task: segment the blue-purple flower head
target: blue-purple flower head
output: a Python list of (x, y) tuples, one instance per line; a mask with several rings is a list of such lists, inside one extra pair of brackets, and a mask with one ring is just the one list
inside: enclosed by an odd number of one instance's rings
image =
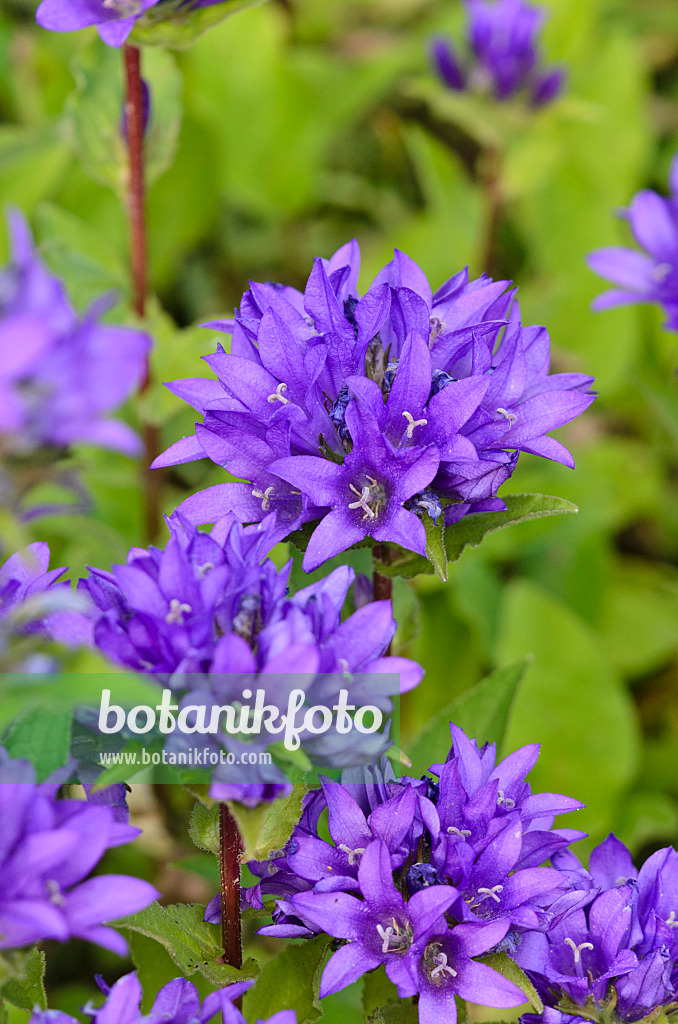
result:
[(0, 835), (0, 949), (20, 948), (50, 939), (65, 941), (73, 937), (85, 939), (121, 955), (126, 953), (127, 945), (123, 937), (106, 923), (146, 908), (159, 894), (148, 882), (124, 875), (90, 875), (108, 849), (132, 841), (140, 831), (128, 825), (116, 808), (103, 802), (57, 799), (58, 783), (36, 783), (34, 769), (28, 762), (10, 759), (0, 747), (0, 796), (2, 827)]
[[(533, 794), (525, 778), (537, 759), (538, 747), (524, 747), (497, 764), (495, 745), (479, 746), (453, 725), (454, 745), (446, 761), (430, 768), (436, 779), (394, 778), (392, 772), (351, 773), (341, 784), (323, 779), (321, 790), (307, 796), (301, 819), (284, 850), (272, 852), (270, 860), (249, 865), (260, 881), (246, 893), (246, 903), (261, 910), (267, 897), (275, 897), (274, 923), (261, 929), (264, 935), (299, 937), (325, 932), (345, 942), (332, 956), (323, 973), (320, 995), (330, 995), (382, 964), (402, 999), (418, 995), (421, 1024), (456, 1020), (455, 995), (485, 1005), (508, 1008), (524, 1002), (524, 994), (474, 957), (499, 948), (513, 948), (528, 929), (546, 929), (591, 896), (574, 892), (565, 873), (539, 865), (582, 833), (552, 827), (555, 815), (581, 808), (580, 802), (557, 794)], [(319, 824), (323, 810), (327, 809), (330, 841), (323, 838)]]
[(678, 157), (674, 157), (669, 178), (670, 196), (664, 197), (649, 189), (645, 189), (636, 194), (623, 216), (627, 219), (635, 241), (645, 251), (624, 247), (614, 246), (597, 249), (589, 255), (587, 263), (594, 272), (611, 282), (616, 287), (601, 294), (593, 303), (594, 310), (604, 310), (634, 303), (651, 303), (661, 305), (666, 315), (666, 328), (678, 331)]
[[(194, 984), (184, 978), (176, 978), (165, 985), (159, 990), (148, 1015), (144, 1014), (141, 1009), (142, 989), (136, 972), (122, 976), (111, 988), (99, 977), (95, 980), (105, 996), (104, 1004), (95, 1007), (92, 1003), (83, 1008), (94, 1024), (144, 1024), (148, 1022), (161, 1022), (165, 1024), (206, 1024), (220, 1014), (219, 1020), (226, 1024), (245, 1024), (245, 1020), (236, 1003), (252, 985), (252, 981), (239, 982), (208, 994), (202, 1002)], [(28, 1024), (81, 1024), (77, 1019), (61, 1011), (41, 1010), (35, 1008)], [(292, 1010), (285, 1010), (275, 1014), (265, 1022), (257, 1020), (256, 1024), (296, 1024), (296, 1013)]]
[(424, 555), (426, 546), (425, 517), (451, 525), (468, 513), (501, 510), (506, 506), (496, 493), (514, 469), (521, 450), (574, 466), (571, 454), (548, 433), (582, 413), (593, 400), (590, 377), (576, 373), (549, 374), (550, 340), (544, 327), (522, 327), (514, 292), (506, 282), (481, 278), (470, 282), (466, 270), (458, 273), (433, 293), (424, 273), (409, 257), (398, 251), (361, 298), (357, 292), (360, 252), (354, 241), (341, 248), (330, 260), (317, 259), (304, 294), (285, 286), (251, 283), (233, 320), (209, 325), (233, 334), (229, 353), (220, 346), (206, 361), (218, 379), (189, 378), (167, 386), (203, 414), (195, 434), (177, 442), (153, 463), (157, 468), (207, 457), (242, 481), (216, 485), (185, 500), (179, 508), (193, 523), (206, 524), (231, 511), (244, 523), (268, 521), (275, 512), (274, 540), (281, 540), (306, 524), (316, 523), (303, 563), (308, 571), (356, 543), (393, 542)]
[(133, 393), (143, 376), (145, 361), (151, 342), (147, 334), (124, 327), (99, 324), (99, 315), (111, 304), (108, 297), (96, 302), (82, 317), (74, 313), (62, 282), (49, 271), (37, 254), (28, 226), (17, 209), (9, 212), (12, 254), (9, 264), (0, 271), (0, 451), (7, 455), (27, 455), (39, 448), (64, 449), (80, 441), (134, 455), (140, 451), (140, 440), (128, 425), (107, 416)]
[(4, 669), (39, 672), (55, 670), (57, 663), (52, 655), (38, 649), (53, 641), (72, 647), (88, 644), (90, 630), (84, 617), (85, 603), (72, 592), (69, 583), (60, 579), (66, 570), (62, 568), (49, 570), (50, 551), (45, 542), (35, 542), (11, 556), (0, 568), (0, 662)]
[(612, 834), (592, 852), (587, 872), (570, 851), (560, 851), (552, 860), (568, 877), (572, 890), (589, 896), (585, 904), (554, 924), (547, 932), (526, 934), (513, 956), (535, 984), (547, 1007), (543, 1018), (527, 1014), (524, 1024), (543, 1020), (547, 1024), (565, 1024), (580, 1006), (586, 1015), (614, 1012), (616, 1019), (630, 1023), (655, 1015), (676, 1001), (678, 946), (678, 854), (671, 848), (656, 851), (638, 871), (627, 848)]
[(71, 32), (95, 25), (102, 40), (110, 46), (119, 47), (123, 45), (132, 31), (137, 20), (143, 17), (147, 10), (157, 7), (162, 8), (161, 17), (178, 17), (182, 18), (192, 11), (226, 2), (230, 0), (42, 0), (36, 12), (36, 21), (45, 29), (61, 32)]
[[(91, 599), (94, 641), (111, 660), (127, 668), (153, 675), (185, 704), (210, 706), (243, 703), (243, 688), (266, 690), (266, 703), (287, 709), (290, 691), (301, 685), (308, 705), (331, 707), (344, 687), (353, 705), (374, 705), (386, 715), (392, 710), (392, 697), (417, 685), (424, 673), (416, 663), (404, 658), (384, 656), (396, 629), (389, 601), (368, 603), (341, 620), (354, 576), (352, 568), (341, 567), (319, 582), (289, 596), (287, 586), (291, 563), (279, 571), (266, 555), (275, 534), (274, 517), (264, 524), (244, 528), (232, 514), (219, 521), (210, 534), (199, 531), (179, 514), (169, 521), (171, 536), (166, 548), (132, 549), (125, 566), (114, 566), (111, 573), (93, 569), (80, 588)], [(376, 758), (391, 744), (387, 733), (340, 735), (334, 731), (315, 737), (305, 731), (301, 740), (307, 753), (323, 764), (342, 767)], [(214, 771), (213, 797), (246, 799), (250, 804), (274, 797), (283, 778), (275, 766), (257, 776), (251, 767), (221, 766)], [(234, 736), (217, 736), (230, 752), (242, 754), (252, 749)]]
[(510, 100), (519, 95), (525, 95), (532, 106), (543, 106), (556, 98), (563, 90), (565, 75), (561, 68), (544, 66), (539, 47), (539, 36), (544, 18), (544, 10), (520, 0), (466, 0), (467, 26), (466, 52), (459, 56), (447, 39), (438, 38), (432, 43), (431, 55), (438, 74), (448, 87), (456, 91), (471, 91), (490, 94), (498, 101)]

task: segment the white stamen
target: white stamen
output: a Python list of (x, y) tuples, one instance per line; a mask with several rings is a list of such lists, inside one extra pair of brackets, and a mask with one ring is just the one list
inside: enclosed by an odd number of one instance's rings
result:
[(581, 950), (586, 949), (594, 950), (593, 944), (589, 942), (585, 942), (578, 945), (571, 938), (567, 937), (562, 941), (571, 947), (573, 952), (575, 965), (576, 964), (580, 963), (581, 957)]
[(498, 407), (495, 411), (508, 420), (511, 425), (517, 421), (517, 417), (515, 414), (511, 413), (502, 407)]
[(669, 917), (665, 923), (671, 928), (678, 928), (678, 921), (676, 918), (675, 911), (671, 910)]
[(192, 608), (189, 604), (182, 602), (176, 598), (170, 600), (170, 610), (166, 616), (166, 622), (170, 624), (184, 625), (184, 614), (192, 612)]
[(447, 833), (451, 835), (455, 835), (459, 836), (463, 839), (472, 835), (471, 830), (461, 830), (456, 827), (451, 826), (447, 828)]
[(365, 485), (360, 493), (351, 483), (350, 487), (354, 493), (359, 495), (359, 500), (348, 505), (349, 509), (355, 509), (362, 508), (365, 513), (362, 518), (363, 520), (376, 518), (376, 514), (370, 506), (368, 500), (371, 496), (371, 488)]
[(274, 486), (270, 486), (264, 491), (255, 489), (251, 492), (254, 497), (262, 500), (262, 510), (267, 511), (270, 506), (271, 495), (274, 493)]
[(670, 274), (673, 268), (671, 264), (665, 262), (657, 265), (652, 272), (652, 278), (658, 283), (663, 283)]
[(490, 897), (498, 903), (500, 902), (500, 898), (497, 894), (503, 891), (503, 886), (500, 884), (491, 888), (483, 887), (479, 887), (477, 891), (479, 895), (482, 894), (481, 899), (477, 902), (481, 902), (484, 898)]
[(56, 906), (61, 906), (67, 902), (62, 894), (60, 885), (56, 880), (50, 879), (45, 881), (45, 886), (49, 894), (49, 899), (52, 904)]
[(106, 9), (112, 10), (124, 17), (130, 17), (138, 15), (141, 11), (141, 3), (136, 0), (103, 0), (103, 5)]
[(447, 956), (444, 952), (440, 952), (436, 957), (436, 963), (439, 965), (431, 971), (431, 978), (437, 978), (446, 973), (452, 977), (456, 977), (458, 972), (448, 965), (448, 960)]
[(345, 844), (339, 844), (338, 849), (347, 854), (348, 856), (348, 862), (350, 866), (354, 866), (359, 857), (365, 852), (365, 848), (360, 848), (352, 849)]
[(385, 929), (379, 924), (375, 927), (382, 941), (382, 946), (381, 948), (383, 953), (388, 953), (390, 944), (391, 937), (394, 935), (394, 929), (390, 926)]
[(411, 440), (414, 430), (418, 426), (422, 426), (427, 425), (427, 420), (423, 418), (415, 421), (413, 415), (407, 411), (403, 411), (402, 415), (407, 419), (408, 423), (406, 431), (406, 437)]
[(197, 567), (198, 574), (201, 579), (214, 569), (214, 564), (208, 561)]
[(503, 790), (498, 790), (497, 805), (500, 806), (504, 806), (508, 810), (512, 810), (515, 806), (515, 801), (511, 798), (505, 796)]
[(279, 400), (282, 404), (288, 404), (289, 400), (284, 397), (281, 392), (287, 390), (287, 384), (282, 382), (277, 385), (276, 392), (268, 396), (268, 402), (272, 404)]
[(430, 325), (429, 344), (433, 343), (437, 338), (445, 329), (446, 325), (445, 322), (436, 316), (430, 318)]

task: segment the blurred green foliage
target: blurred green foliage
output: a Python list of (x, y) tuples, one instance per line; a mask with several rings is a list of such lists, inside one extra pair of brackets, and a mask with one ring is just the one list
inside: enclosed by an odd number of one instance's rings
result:
[[(435, 286), (467, 263), (478, 274), (487, 215), (479, 148), (489, 143), (504, 148), (504, 209), (492, 269), (519, 283), (524, 322), (546, 324), (552, 335), (555, 367), (595, 373), (601, 398), (581, 421), (560, 433), (578, 459), (575, 472), (526, 455), (506, 491), (557, 494), (579, 505), (580, 514), (528, 522), (495, 534), (452, 566), (447, 584), (432, 576), (395, 584), (400, 630), (396, 646), (427, 667), (425, 683), (403, 701), (402, 745), (405, 749), (438, 712), (492, 671), (529, 660), (519, 689), (509, 704), (505, 751), (527, 741), (543, 743), (533, 785), (581, 798), (588, 806), (569, 822), (599, 841), (612, 829), (640, 856), (678, 840), (678, 337), (662, 330), (659, 311), (629, 308), (594, 316), (589, 303), (603, 285), (585, 268), (584, 255), (597, 246), (628, 241), (627, 227), (613, 215), (641, 185), (663, 189), (670, 157), (678, 147), (678, 30), (674, 0), (550, 0), (545, 42), (549, 57), (569, 66), (566, 97), (529, 119), (515, 111), (495, 111), (445, 92), (430, 73), (426, 50), (432, 33), (459, 29), (462, 5), (452, 0), (273, 0), (222, 22), (182, 53), (145, 53), (154, 88), (149, 144), (155, 165), (148, 203), (152, 283), (158, 299), (149, 314), (157, 341), (153, 370), (156, 381), (203, 374), (198, 358), (214, 349), (217, 336), (195, 324), (231, 314), (249, 278), (303, 285), (312, 263), (356, 234), (363, 248), (363, 285), (399, 246), (419, 262)], [(15, 0), (0, 13), (0, 196), (28, 212), (47, 260), (66, 280), (78, 308), (112, 286), (122, 297), (111, 317), (125, 320), (127, 223), (117, 195), (121, 169), (100, 161), (120, 85), (115, 57), (90, 31), (61, 37), (35, 28), (31, 0)], [(82, 450), (72, 455), (95, 499), (90, 517), (62, 516), (1, 532), (9, 549), (35, 537), (50, 540), (54, 564), (107, 566), (143, 539), (139, 467), (121, 456)], [(145, 397), (141, 412), (160, 426), (166, 444), (192, 431), (193, 414), (157, 384)], [(174, 469), (166, 478), (165, 507), (169, 512), (186, 493), (224, 478), (212, 464), (198, 463)], [(327, 1021), (352, 1019), (360, 999), (353, 991), (327, 1001)], [(93, 88), (87, 108), (74, 101), (89, 85)]]

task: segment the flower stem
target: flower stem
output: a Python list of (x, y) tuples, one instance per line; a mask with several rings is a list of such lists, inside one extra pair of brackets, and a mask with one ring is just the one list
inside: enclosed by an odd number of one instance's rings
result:
[(221, 889), (223, 962), (240, 970), (242, 966), (242, 941), (240, 899), (240, 858), (242, 843), (238, 825), (227, 804), (220, 804), (220, 869)]
[[(125, 104), (129, 161), (127, 208), (130, 236), (130, 249), (133, 292), (133, 309), (140, 318), (145, 317), (147, 294), (147, 242), (145, 216), (144, 131), (144, 89), (141, 74), (141, 54), (138, 48), (126, 43), (123, 48), (123, 55), (125, 78)], [(144, 449), (144, 491), (146, 499), (145, 514), (145, 531), (148, 542), (156, 538), (159, 532), (161, 521), (161, 502), (162, 480), (161, 471), (150, 471), (150, 465), (160, 450), (159, 432), (155, 424), (145, 423), (143, 427)], [(141, 394), (150, 387), (150, 367), (147, 360), (145, 372), (140, 388)]]
[[(386, 545), (379, 544), (375, 544), (372, 549), (373, 571), (372, 577), (373, 581), (373, 601), (386, 600), (392, 601), (392, 594), (393, 584), (391, 578), (381, 575), (375, 567), (378, 561), (386, 564), (390, 559), (390, 552)], [(392, 652), (390, 643), (383, 656), (387, 656)]]
[(480, 270), (495, 278), (501, 277), (499, 245), (499, 232), (504, 211), (504, 196), (502, 184), (503, 159), (501, 149), (495, 146), (488, 146), (480, 156), (480, 178), (485, 197), (485, 211), (479, 258), (480, 262)]

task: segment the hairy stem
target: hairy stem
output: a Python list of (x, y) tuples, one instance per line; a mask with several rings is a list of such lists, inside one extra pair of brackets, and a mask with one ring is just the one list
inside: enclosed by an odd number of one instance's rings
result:
[(242, 942), (240, 900), (240, 856), (242, 848), (242, 842), (237, 822), (224, 802), (220, 807), (220, 859), (221, 903), (222, 911), (221, 918), (223, 954), (224, 963), (239, 969), (242, 967)]
[[(376, 566), (377, 562), (387, 563), (390, 559), (390, 552), (386, 545), (379, 544), (375, 544), (372, 550), (373, 568), (373, 598), (375, 601), (392, 599), (392, 592), (393, 586), (391, 578), (382, 575), (377, 571)], [(386, 656), (391, 653), (391, 644), (383, 654)]]
[(480, 269), (492, 277), (501, 277), (499, 245), (499, 232), (504, 211), (504, 197), (502, 183), (503, 160), (501, 151), (498, 147), (488, 146), (480, 157), (480, 178), (485, 198), (485, 210), (479, 257)]
[[(144, 133), (144, 90), (141, 73), (141, 53), (137, 47), (125, 43), (123, 50), (125, 77), (125, 106), (129, 162), (127, 208), (130, 237), (130, 249), (133, 292), (133, 309), (140, 318), (145, 317), (147, 294), (147, 245), (145, 215)], [(159, 533), (161, 521), (161, 505), (162, 475), (160, 471), (151, 471), (150, 466), (160, 449), (159, 431), (155, 425), (147, 423), (143, 425), (144, 453), (145, 532), (148, 541), (155, 539)], [(143, 394), (150, 385), (150, 368), (148, 362), (140, 390)]]

